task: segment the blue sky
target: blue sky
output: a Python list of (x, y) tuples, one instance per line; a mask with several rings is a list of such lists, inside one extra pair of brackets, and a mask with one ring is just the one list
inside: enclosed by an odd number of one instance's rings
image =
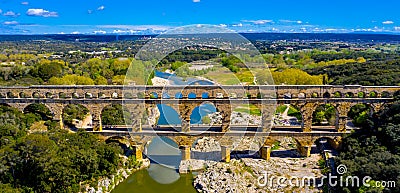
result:
[(212, 24), (224, 26), (239, 32), (347, 32), (360, 31), (400, 33), (400, 0), (383, 0), (379, 1), (373, 0), (296, 0), (243, 0), (239, 1), (229, 0), (131, 0), (127, 1), (117, 0), (0, 0), (1, 15), (0, 20), (0, 34), (32, 34), (55, 33), (128, 33), (157, 33), (173, 27), (192, 24)]

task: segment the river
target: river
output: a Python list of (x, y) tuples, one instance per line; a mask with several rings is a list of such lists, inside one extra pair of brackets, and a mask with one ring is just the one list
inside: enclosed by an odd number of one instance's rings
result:
[[(193, 186), (193, 179), (195, 174), (179, 174), (178, 171), (181, 158), (181, 153), (176, 143), (168, 138), (162, 137), (155, 137), (145, 149), (145, 154), (151, 161), (150, 167), (146, 169), (138, 171), (129, 176), (126, 180), (119, 184), (112, 192), (117, 193), (141, 192), (146, 193), (186, 193), (197, 192)], [(184, 80), (172, 74), (156, 71), (155, 76), (162, 78), (169, 79), (171, 84), (176, 85), (191, 85), (195, 84), (206, 85), (212, 85), (213, 83), (209, 81), (192, 78), (188, 78)], [(174, 124), (180, 124), (180, 120), (177, 112), (169, 106), (163, 105), (158, 105), (161, 114), (158, 123), (159, 125)], [(217, 111), (212, 104), (204, 104), (195, 108), (191, 116), (191, 124), (202, 124), (201, 117)]]

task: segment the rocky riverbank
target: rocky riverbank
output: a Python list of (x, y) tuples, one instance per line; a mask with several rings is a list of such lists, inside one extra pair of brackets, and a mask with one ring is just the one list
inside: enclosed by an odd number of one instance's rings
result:
[[(288, 180), (293, 179), (299, 179), (300, 182), (301, 178), (305, 176), (318, 178), (323, 177), (317, 163), (320, 157), (317, 153), (308, 158), (286, 158), (272, 157), (270, 161), (262, 160), (264, 159), (242, 158), (238, 160), (234, 159), (229, 163), (225, 163), (219, 162), (213, 165), (208, 166), (208, 168), (197, 176), (194, 181), (194, 186), (198, 192), (250, 192), (302, 192), (306, 193), (313, 192), (321, 192), (321, 190), (308, 185), (308, 181), (306, 181), (306, 186), (301, 186), (301, 181), (298, 186), (290, 186), (288, 181), (278, 185), (278, 177), (283, 177)], [(263, 183), (264, 178), (261, 178), (259, 184), (258, 181), (260, 176), (264, 176), (264, 174), (268, 174), (268, 184), (264, 186)], [(293, 184), (296, 185), (296, 180), (293, 180)]]
[[(127, 178), (133, 173), (139, 170), (146, 168), (150, 166), (150, 160), (148, 159), (143, 159), (143, 160), (138, 168), (121, 168), (117, 170), (116, 174), (112, 175), (108, 177), (104, 177), (97, 181), (97, 185), (89, 184), (83, 185), (84, 187), (84, 193), (110, 193), (116, 186)], [(125, 155), (125, 161), (127, 161), (127, 157)]]

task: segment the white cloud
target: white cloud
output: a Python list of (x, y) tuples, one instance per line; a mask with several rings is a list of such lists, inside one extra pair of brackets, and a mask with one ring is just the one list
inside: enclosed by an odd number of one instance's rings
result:
[(29, 2), (21, 2), (22, 5), (29, 5)]
[(0, 13), (1, 15), (2, 11), (0, 8)]
[(102, 30), (97, 30), (92, 33), (96, 34), (106, 34), (106, 31)]
[(70, 34), (80, 34), (80, 32), (79, 31), (75, 31)]
[(243, 22), (247, 22), (252, 23), (258, 25), (262, 25), (268, 23), (273, 23), (273, 20), (243, 20)]
[(392, 21), (386, 21), (382, 22), (382, 24), (389, 25), (390, 24), (394, 24), (394, 22)]
[(201, 1), (199, 0), (193, 0), (194, 3), (199, 3)]
[(396, 31), (400, 31), (400, 25), (399, 27), (395, 26), (397, 27), (394, 27), (395, 32)]
[(16, 25), (20, 24), (16, 21), (6, 21), (2, 23), (5, 25)]
[(88, 10), (88, 12), (87, 10), (88, 14), (92, 14), (93, 12), (93, 10)]
[(304, 22), (300, 20), (278, 20), (282, 23), (294, 23), (301, 24)]
[(12, 17), (17, 17), (21, 15), (18, 13), (16, 13), (12, 11), (8, 11), (3, 14), (5, 16)]
[(101, 5), (103, 6), (98, 7), (97, 10), (101, 11), (105, 9), (105, 6)]
[(58, 17), (58, 13), (56, 12), (52, 12), (47, 10), (41, 9), (28, 9), (28, 12), (27, 10), (26, 15), (30, 16), (47, 17)]
[(235, 24), (231, 26), (238, 27), (242, 27), (244, 25), (241, 23), (237, 24)]

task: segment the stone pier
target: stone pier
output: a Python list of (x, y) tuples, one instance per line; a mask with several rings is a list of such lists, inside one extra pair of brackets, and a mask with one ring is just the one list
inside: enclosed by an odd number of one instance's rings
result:
[(221, 149), (222, 161), (229, 163), (230, 161), (230, 157), (231, 147), (229, 146), (221, 146)]
[(191, 152), (190, 148), (192, 147), (186, 145), (185, 146), (181, 146), (179, 147), (181, 151), (182, 155), (182, 160), (188, 160), (192, 157), (190, 157)]

